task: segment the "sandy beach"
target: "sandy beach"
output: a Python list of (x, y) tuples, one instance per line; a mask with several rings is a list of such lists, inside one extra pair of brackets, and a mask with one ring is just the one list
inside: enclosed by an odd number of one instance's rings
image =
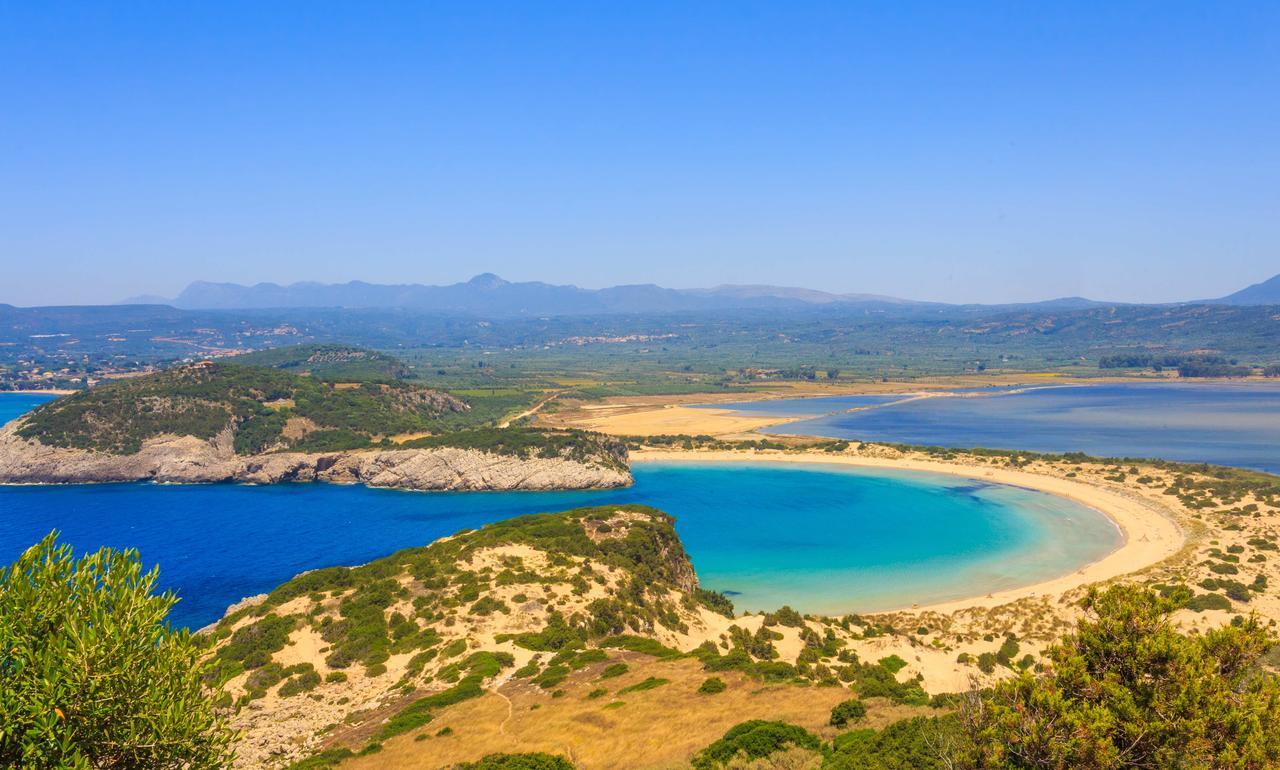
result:
[(661, 461), (694, 462), (758, 462), (820, 464), (940, 473), (1027, 488), (1059, 496), (1095, 509), (1111, 520), (1123, 534), (1123, 543), (1108, 555), (1069, 574), (1046, 581), (985, 595), (928, 605), (915, 605), (898, 609), (947, 613), (975, 607), (994, 607), (1031, 597), (1055, 597), (1080, 586), (1111, 579), (1142, 570), (1175, 554), (1182, 548), (1186, 537), (1170, 511), (1138, 495), (1075, 480), (1011, 469), (904, 458), (894, 459), (819, 453), (795, 453), (740, 451), (696, 451), (640, 450), (631, 453), (632, 462)]
[(697, 408), (681, 405), (622, 405), (583, 407), (582, 416), (574, 421), (575, 427), (616, 435), (652, 436), (657, 435), (696, 435), (729, 436), (749, 433), (760, 429), (803, 418), (749, 415), (726, 408)]

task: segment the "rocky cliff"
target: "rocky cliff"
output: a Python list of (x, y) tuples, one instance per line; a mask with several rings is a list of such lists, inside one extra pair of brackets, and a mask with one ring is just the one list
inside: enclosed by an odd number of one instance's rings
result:
[(376, 449), (312, 453), (290, 452), (244, 455), (236, 454), (230, 430), (208, 440), (190, 436), (162, 436), (146, 439), (137, 453), (121, 454), (47, 445), (20, 435), (21, 420), (0, 428), (0, 483), (78, 483), (121, 482), (147, 480), (168, 483), (240, 482), (261, 484), (316, 481), (365, 484), (369, 486), (413, 490), (529, 490), (622, 488), (632, 483), (623, 447), (602, 449), (600, 458), (522, 456), (451, 447), (407, 449)]

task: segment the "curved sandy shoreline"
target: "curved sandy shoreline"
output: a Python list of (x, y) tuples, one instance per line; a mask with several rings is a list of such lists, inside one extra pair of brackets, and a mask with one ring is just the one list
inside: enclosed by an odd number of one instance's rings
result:
[(632, 462), (658, 461), (697, 462), (757, 462), (844, 465), (868, 468), (932, 472), (1021, 487), (1059, 496), (1099, 511), (1120, 529), (1123, 539), (1119, 547), (1105, 556), (1066, 575), (1032, 584), (974, 597), (924, 605), (917, 605), (867, 614), (884, 614), (901, 611), (949, 613), (965, 609), (995, 607), (1031, 597), (1056, 597), (1075, 588), (1136, 572), (1166, 559), (1178, 552), (1185, 542), (1185, 535), (1168, 510), (1147, 499), (1089, 483), (1011, 469), (904, 458), (896, 459), (851, 456), (826, 453), (783, 453), (715, 450), (707, 451), (636, 450), (631, 453)]

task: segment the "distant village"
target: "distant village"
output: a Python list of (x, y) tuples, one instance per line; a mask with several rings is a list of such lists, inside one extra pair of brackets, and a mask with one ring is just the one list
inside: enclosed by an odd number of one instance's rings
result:
[[(200, 328), (188, 336), (139, 335), (137, 330), (110, 333), (84, 339), (65, 333), (30, 334), (26, 344), (14, 341), (0, 342), (0, 391), (40, 391), (63, 392), (87, 389), (104, 381), (140, 376), (177, 363), (188, 364), (247, 353), (271, 346), (256, 341), (299, 336), (298, 329), (288, 325), (261, 329), (246, 329), (233, 335), (235, 343), (224, 344), (224, 333), (216, 329)], [(254, 338), (256, 345), (245, 344), (242, 338)]]

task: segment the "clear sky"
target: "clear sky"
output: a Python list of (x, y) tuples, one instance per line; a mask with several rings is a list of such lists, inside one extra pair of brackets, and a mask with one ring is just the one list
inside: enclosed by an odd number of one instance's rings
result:
[(453, 282), (480, 272), (593, 287), (642, 281), (684, 287), (732, 283), (770, 283), (951, 301), (1015, 301), (1078, 294), (1099, 299), (1161, 301), (1220, 295), (1280, 272), (1280, 2), (773, 2), (356, 2), (0, 2), (0, 302), (31, 304), (108, 302), (144, 292), (172, 296), (191, 280)]

